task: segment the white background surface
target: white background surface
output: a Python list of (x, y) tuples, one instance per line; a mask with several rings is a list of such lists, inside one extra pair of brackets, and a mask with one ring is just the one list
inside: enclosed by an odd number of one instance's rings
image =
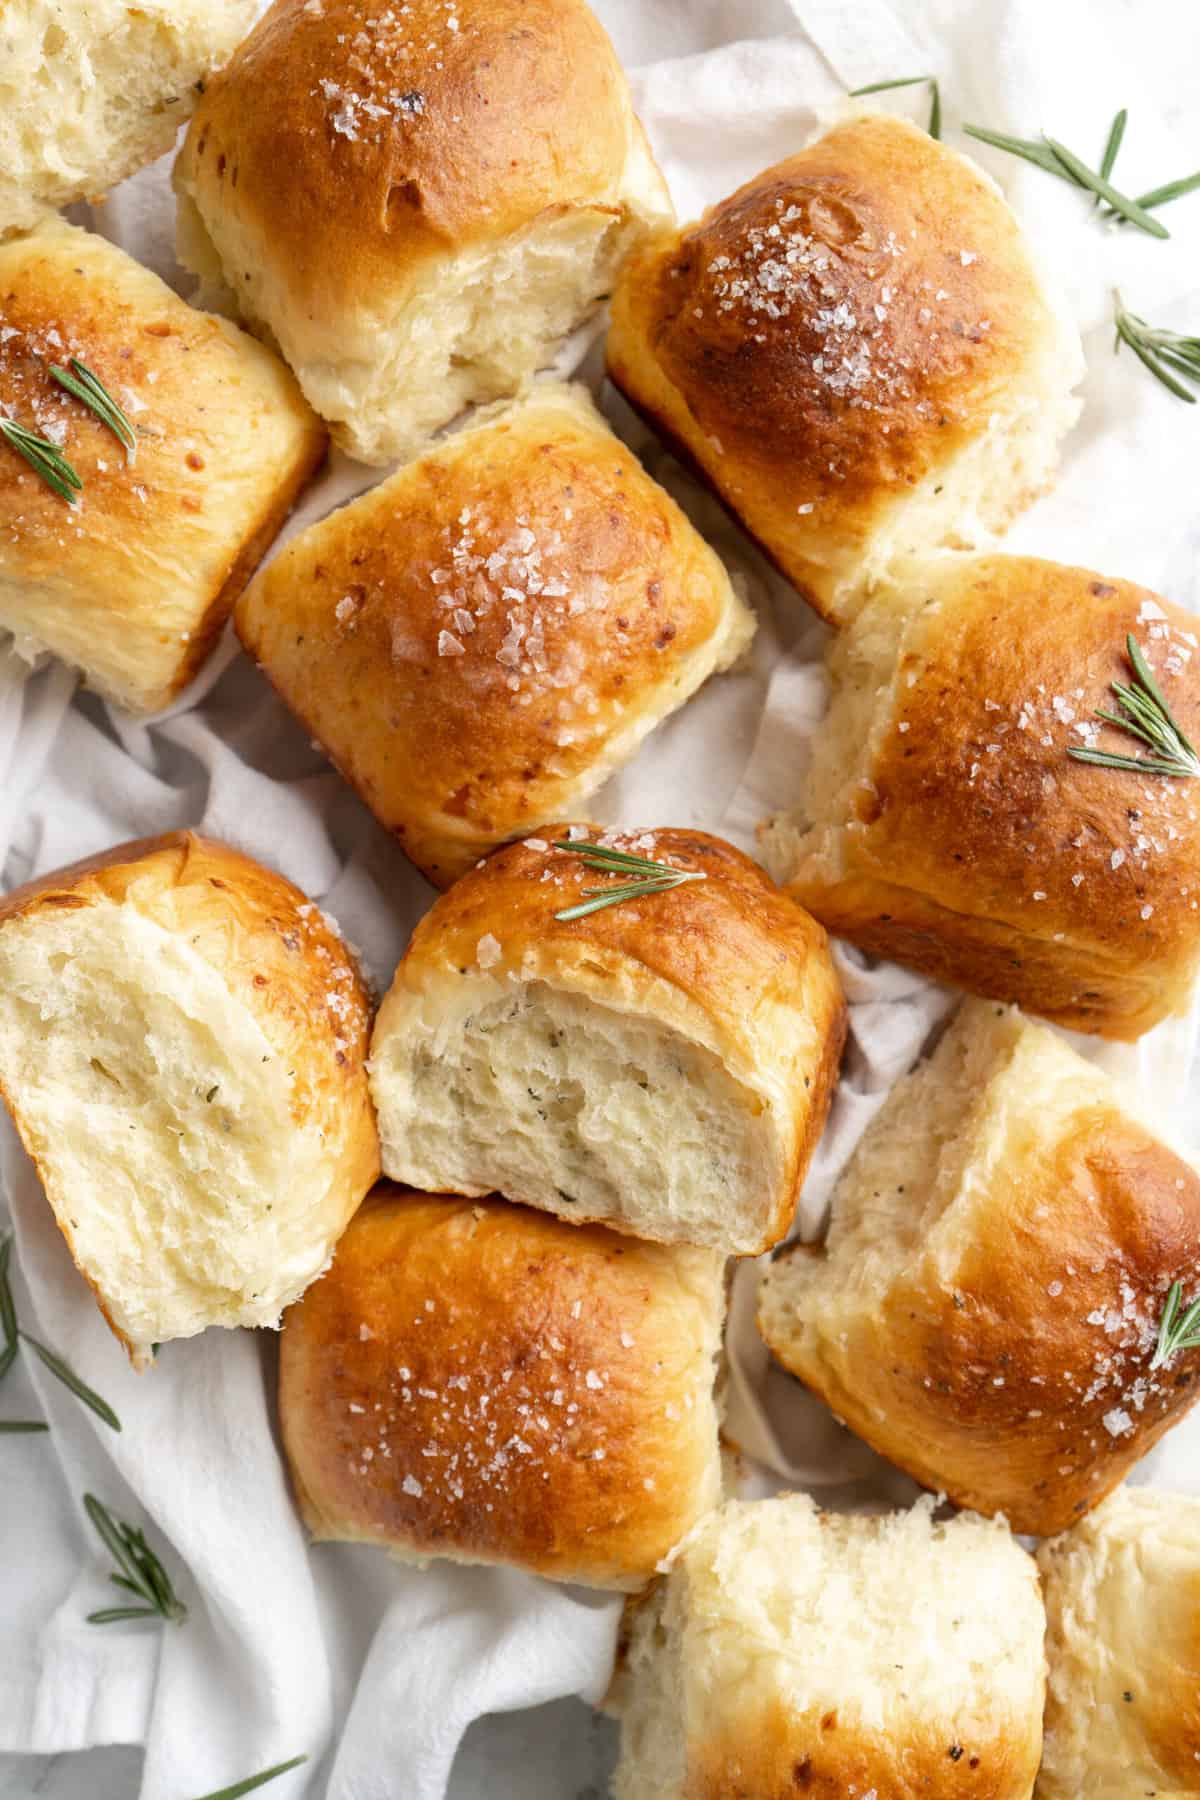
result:
[[(127, 1431), (114, 1441), (57, 1388), (22, 1373), (5, 1383), (5, 1416), (41, 1405), (54, 1422), (53, 1440), (6, 1440), (0, 1495), (0, 1746), (43, 1747), (147, 1736), (144, 1800), (183, 1800), (307, 1747), (312, 1766), (263, 1790), (275, 1799), (405, 1800), (437, 1795), (460, 1728), (477, 1711), (600, 1683), (615, 1610), (492, 1571), (400, 1571), (365, 1549), (303, 1550), (277, 1466), (265, 1373), (274, 1347), (239, 1333), (169, 1347), (156, 1374), (140, 1384), (120, 1363), (25, 1172), (10, 1164), (21, 1257), (20, 1303), (123, 1412)], [(1200, 8), (1156, 0), (913, 0), (795, 1), (736, 0), (597, 0), (625, 62), (638, 70), (642, 111), (684, 216), (803, 143), (819, 109), (849, 85), (924, 70), (941, 74), (948, 138), (962, 116), (1025, 136), (1044, 126), (1094, 160), (1118, 106), (1132, 114), (1119, 174), (1134, 192), (1200, 166)], [(382, 984), (429, 893), (240, 658), (198, 702), (149, 730), (116, 717), (51, 670), (0, 700), (0, 843), (12, 839), (5, 884), (139, 832), (197, 823), (281, 867), (334, 911)], [(1199, 411), (1170, 400), (1128, 357), (1112, 358), (1108, 322), (1112, 285), (1157, 322), (1200, 327), (1200, 195), (1169, 210), (1170, 244), (1100, 229), (1077, 192), (1020, 163), (985, 154), (1071, 298), (1090, 361), (1085, 420), (1070, 442), (1059, 487), (1018, 526), (1008, 544), (1133, 578), (1197, 607)], [(651, 740), (595, 812), (626, 824), (699, 823), (749, 845), (756, 818), (791, 797), (820, 702), (820, 629), (650, 445), (647, 457), (747, 576), (762, 620), (752, 670), (716, 683)], [(532, 1795), (564, 1800), (604, 1791), (612, 1733), (574, 1700), (470, 1727), (447, 1791), (457, 1800)], [(194, 1616), (166, 1641), (132, 1627), (101, 1633), (77, 1624), (104, 1577), (74, 1510), (83, 1484), (142, 1507), (180, 1566)], [(893, 1079), (911, 1062), (942, 1002), (931, 988), (896, 971), (848, 968), (855, 1028), (845, 1083), (804, 1207), (812, 1224), (836, 1166)], [(836, 1498), (907, 1491), (785, 1379), (749, 1358), (738, 1427), (764, 1455)], [(142, 1778), (140, 1752), (115, 1748), (49, 1760), (0, 1756), (0, 1799), (133, 1800)], [(170, 223), (161, 169), (117, 193), (96, 223), (160, 268), (169, 264)], [(1180, 1034), (1157, 1034), (1140, 1060), (1183, 1125), (1185, 1060)], [(1200, 1430), (1186, 1425), (1151, 1460), (1157, 1481), (1200, 1488)], [(346, 1730), (331, 1778), (330, 1745)], [(306, 511), (332, 504), (327, 487)]]

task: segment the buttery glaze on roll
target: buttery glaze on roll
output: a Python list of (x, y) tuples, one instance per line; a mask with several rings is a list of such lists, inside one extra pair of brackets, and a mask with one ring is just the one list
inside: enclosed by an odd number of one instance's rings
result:
[(1200, 742), (1200, 667), (1196, 617), (1134, 584), (1029, 557), (939, 558), (907, 568), (880, 591), (828, 651), (832, 696), (798, 808), (771, 819), (763, 833), (765, 860), (778, 880), (834, 934), (947, 983), (1024, 1007), (1077, 1030), (1130, 1040), (1189, 1004), (1200, 959), (1200, 781), (1089, 764), (1070, 755), (1072, 748), (1148, 758), (1150, 748), (1096, 714), (1121, 711), (1112, 686), (1134, 682), (1125, 642), (1132, 633), (1169, 708), (1191, 742)]
[(835, 125), (797, 155), (765, 171), (682, 231), (663, 230), (627, 263), (616, 288), (608, 353), (609, 373), (637, 410), (696, 467), (783, 573), (826, 620), (841, 625), (897, 556), (944, 546), (982, 549), (1052, 480), (1060, 440), (1079, 412), (1071, 391), (1085, 370), (1077, 333), (1047, 296), (1015, 217), (992, 180), (974, 164), (901, 119), (870, 113)]
[(176, 166), (182, 262), (229, 290), (242, 316), (271, 334), (343, 449), (369, 463), (409, 455), (466, 406), (514, 394), (610, 289), (620, 260), (648, 229), (673, 217), (669, 199), (632, 108), (627, 83), (603, 27), (581, 0), (349, 0), (277, 0), (222, 73), (207, 85)]
[(717, 1420), (713, 1389), (724, 1302), (723, 1259), (710, 1251), (639, 1243), (597, 1227), (574, 1227), (506, 1201), (419, 1194), (382, 1183), (348, 1227), (329, 1271), (286, 1316), (281, 1346), (279, 1413), (300, 1510), (316, 1538), (377, 1543), (402, 1560), (508, 1563), (556, 1580), (637, 1590), (720, 1493)]
[(370, 807), (432, 881), (445, 887), (498, 843), (573, 812), (636, 750), (643, 737), (715, 672), (735, 662), (749, 642), (755, 624), (718, 559), (675, 504), (608, 428), (583, 388), (539, 383), (526, 399), (448, 440), (294, 540), (241, 597), (235, 623), (249, 652)]
[(608, 1705), (622, 1718), (621, 1755), (613, 1791), (618, 1800), (793, 1800), (798, 1793), (826, 1800), (1031, 1800), (1041, 1744), (1044, 1682), (1043, 1613), (1034, 1564), (1003, 1525), (966, 1515), (935, 1522), (931, 1500), (920, 1501), (910, 1512), (873, 1517), (820, 1513), (806, 1494), (726, 1505), (695, 1527), (655, 1590), (627, 1606), (626, 1645)]
[[(57, 447), (81, 482), (72, 506), (10, 444), (0, 440), (0, 625), (30, 657), (45, 648), (82, 670), (88, 685), (137, 715), (159, 711), (189, 682), (211, 651), (239, 593), (325, 454), (326, 436), (279, 360), (231, 324), (187, 306), (161, 280), (107, 240), (54, 219), (0, 244), (0, 412)], [(70, 368), (76, 359), (98, 379), (132, 424), (137, 441), (131, 454), (98, 415), (51, 376), (52, 367)]]
[(1182, 1350), (1155, 1365), (1160, 1323), (1173, 1282), (1189, 1287), (1200, 1260), (1200, 1174), (1151, 1132), (1106, 1074), (1077, 1055), (1057, 1035), (1009, 1010), (978, 1001), (966, 1003), (932, 1057), (893, 1089), (838, 1182), (825, 1246), (791, 1246), (770, 1266), (760, 1290), (759, 1326), (773, 1353), (878, 1452), (955, 1504), (1006, 1517), (1014, 1530), (1041, 1536), (1061, 1531), (1098, 1503), (1188, 1410), (1197, 1396), (1200, 1353)]
[[(559, 825), (497, 853), (444, 894), (417, 927), (379, 1014), (371, 1048), (371, 1088), (380, 1119), (385, 1174), (428, 1190), (480, 1194), (496, 1191), (576, 1221), (597, 1220), (651, 1240), (704, 1244), (737, 1255), (758, 1253), (785, 1234), (831, 1098), (845, 1029), (845, 1008), (824, 934), (750, 859), (717, 838), (680, 829), (597, 834), (593, 827)], [(557, 915), (590, 904), (590, 890), (625, 886), (630, 877), (595, 872), (581, 852), (593, 840), (691, 876), (688, 882), (563, 920)]]
[(135, 1366), (149, 1362), (154, 1344), (219, 1326), (270, 1326), (326, 1265), (341, 1230), (378, 1174), (378, 1141), (364, 1074), (370, 1003), (353, 958), (328, 919), (288, 881), (225, 845), (185, 832), (127, 844), (34, 881), (0, 900), (0, 1088), (76, 1263)]
[(1132, 1796), (1155, 1795), (1176, 1800), (1200, 1793), (1200, 1500), (1191, 1495), (1125, 1485), (1071, 1531), (1041, 1546), (1038, 1555), (1047, 1614), (1048, 1683), (1043, 1763), (1036, 1790), (1037, 1800), (1133, 1800)]

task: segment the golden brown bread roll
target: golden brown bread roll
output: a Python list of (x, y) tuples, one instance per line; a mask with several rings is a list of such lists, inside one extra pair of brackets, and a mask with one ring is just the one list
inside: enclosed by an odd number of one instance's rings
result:
[[(12, 446), (0, 439), (0, 623), (29, 654), (45, 647), (82, 670), (88, 684), (134, 713), (156, 712), (188, 683), (215, 643), (234, 601), (325, 453), (326, 436), (278, 359), (227, 322), (191, 309), (154, 275), (108, 241), (55, 219), (0, 245), (0, 412), (59, 446), (83, 484), (74, 507), (52, 490)], [(90, 368), (129, 417), (138, 438), (132, 457), (92, 410), (58, 384), (49, 372), (74, 358)]]
[(1122, 1486), (1074, 1529), (1041, 1546), (1038, 1554), (1047, 1615), (1048, 1682), (1043, 1763), (1036, 1790), (1038, 1800), (1132, 1800), (1145, 1794), (1171, 1800), (1200, 1794), (1200, 1500), (1187, 1495)]
[(185, 832), (126, 844), (31, 882), (0, 901), (0, 1088), (77, 1265), (136, 1366), (148, 1361), (152, 1345), (216, 1326), (271, 1325), (325, 1266), (341, 1230), (378, 1173), (378, 1141), (364, 1073), (370, 1002), (351, 955), (330, 922), (290, 881), (222, 844)]
[(587, 891), (615, 883), (554, 840), (594, 841), (594, 828), (562, 825), (497, 853), (443, 895), (417, 927), (378, 1016), (371, 1049), (371, 1090), (379, 1114), (385, 1174), (428, 1190), (480, 1194), (496, 1191), (576, 1221), (597, 1220), (649, 1239), (710, 1245), (731, 1254), (755, 1254), (785, 1234), (829, 1104), (844, 1034), (845, 1008), (823, 933), (749, 859), (717, 838), (690, 831), (604, 832), (602, 842), (701, 878), (569, 920), (557, 916), (587, 902)]
[(597, 1227), (576, 1228), (507, 1202), (412, 1193), (382, 1182), (341, 1238), (331, 1271), (287, 1314), (280, 1352), (280, 1420), (301, 1511), (316, 1538), (374, 1542), (401, 1559), (508, 1563), (557, 1580), (636, 1590), (720, 1492), (713, 1380), (723, 1309), (723, 1264), (712, 1252), (639, 1243)]
[(540, 383), (527, 399), (447, 441), (294, 540), (241, 597), (235, 623), (248, 651), (379, 818), (433, 882), (444, 887), (500, 842), (572, 812), (715, 670), (728, 667), (747, 646), (755, 625), (719, 561), (675, 504), (608, 429), (583, 389)]
[(870, 1126), (837, 1186), (826, 1244), (788, 1247), (768, 1270), (760, 1291), (759, 1326), (774, 1354), (873, 1447), (927, 1486), (985, 1514), (1004, 1513), (1014, 1530), (1041, 1535), (1061, 1531), (1101, 1499), (1194, 1403), (1200, 1353), (1183, 1351), (1154, 1367), (1160, 1320), (1174, 1280), (1188, 1285), (1200, 1259), (1200, 1174), (1149, 1130), (1102, 1071), (1080, 1058), (1056, 1034), (990, 1002), (966, 1002), (930, 1060), (898, 1084)]
[(841, 624), (896, 556), (942, 546), (982, 548), (1049, 482), (1060, 439), (1079, 412), (1070, 391), (1084, 373), (1078, 336), (1046, 295), (1014, 215), (981, 169), (902, 119), (869, 113), (836, 125), (795, 156), (765, 171), (681, 232), (662, 231), (626, 263), (614, 295), (607, 363), (613, 380), (651, 424), (695, 465), (783, 573), (826, 620)]
[(472, 402), (510, 395), (551, 359), (561, 339), (609, 292), (619, 260), (649, 227), (672, 217), (669, 199), (632, 108), (625, 77), (601, 25), (581, 0), (328, 0), (277, 0), (222, 73), (207, 85), (176, 166), (182, 261), (205, 277), (223, 279), (243, 316), (270, 331), (342, 447), (368, 463), (405, 456)]
[(773, 819), (763, 834), (766, 861), (777, 878), (834, 933), (940, 980), (1020, 1005), (1080, 1030), (1129, 1040), (1188, 1004), (1200, 955), (1200, 789), (1196, 782), (1090, 765), (1067, 754), (1090, 743), (1122, 756), (1150, 752), (1131, 735), (1095, 719), (1096, 709), (1115, 710), (1112, 682), (1131, 682), (1125, 636), (1136, 638), (1173, 713), (1193, 742), (1200, 741), (1200, 665), (1194, 616), (1129, 583), (1030, 557), (939, 558), (906, 570), (882, 590), (828, 652), (833, 695), (798, 809)]
[(617, 1800), (919, 1800), (1030, 1800), (1040, 1751), (1044, 1684), (1043, 1613), (1034, 1564), (1003, 1525), (964, 1515), (937, 1523), (928, 1499), (908, 1513), (871, 1517), (819, 1513), (808, 1495), (793, 1494), (756, 1502), (727, 1504), (701, 1521), (683, 1545), (663, 1583), (627, 1608), (629, 1644), (609, 1703), (622, 1717), (622, 1749), (614, 1789)]

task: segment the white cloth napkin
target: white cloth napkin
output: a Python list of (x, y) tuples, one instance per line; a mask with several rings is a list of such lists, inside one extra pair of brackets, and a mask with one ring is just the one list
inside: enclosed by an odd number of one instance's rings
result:
[[(280, 1464), (273, 1405), (275, 1343), (270, 1334), (218, 1333), (165, 1347), (152, 1375), (133, 1376), (74, 1272), (31, 1171), (8, 1133), (0, 1170), (17, 1234), (17, 1300), (26, 1325), (58, 1348), (116, 1407), (125, 1428), (116, 1436), (29, 1358), (3, 1386), (4, 1417), (46, 1413), (53, 1435), (3, 1440), (0, 1521), (6, 1553), (0, 1640), (0, 1750), (56, 1751), (118, 1741), (147, 1745), (142, 1800), (184, 1800), (303, 1751), (311, 1760), (268, 1790), (280, 1800), (439, 1800), (464, 1727), (480, 1715), (576, 1693), (595, 1700), (608, 1677), (618, 1604), (497, 1569), (400, 1569), (366, 1548), (305, 1545)], [(794, 0), (595, 0), (637, 82), (641, 110), (681, 212), (687, 215), (801, 144), (843, 89), (890, 76), (937, 73), (950, 135), (963, 117), (1024, 136), (1045, 127), (1094, 159), (1116, 108), (1131, 108), (1119, 177), (1139, 191), (1200, 162), (1188, 125), (1200, 101), (1200, 17), (1192, 5), (1111, 0)], [(193, 824), (281, 868), (336, 915), (381, 988), (431, 893), (229, 643), (189, 694), (157, 722), (138, 725), (82, 694), (63, 670), (0, 660), (0, 859), (4, 886), (127, 837)], [(1060, 485), (1013, 532), (1010, 545), (1129, 576), (1200, 608), (1197, 415), (1167, 396), (1129, 356), (1111, 357), (1108, 318), (1113, 285), (1152, 320), (1195, 328), (1200, 318), (1200, 196), (1170, 209), (1171, 243), (1099, 227), (1079, 193), (1018, 162), (984, 151), (1067, 293), (1084, 330), (1090, 365), (1085, 419), (1070, 442)], [(703, 824), (751, 848), (756, 821), (792, 796), (823, 704), (822, 628), (609, 394), (608, 410), (744, 577), (762, 621), (750, 667), (711, 685), (649, 742), (593, 809), (605, 821)], [(903, 1503), (913, 1490), (769, 1363), (752, 1330), (754, 1267), (738, 1272), (731, 1321), (730, 1429), (758, 1465), (758, 1489), (792, 1480), (839, 1504)], [(845, 1078), (805, 1193), (800, 1228), (816, 1229), (834, 1178), (864, 1126), (951, 1002), (928, 982), (843, 952), (852, 1031)], [(183, 1628), (89, 1627), (82, 1620), (104, 1593), (108, 1564), (81, 1517), (85, 1489), (147, 1526), (191, 1611)], [(172, 278), (169, 192), (163, 164), (120, 189), (91, 222)], [(1184, 1127), (1192, 1031), (1175, 1026), (1103, 1058), (1146, 1081), (1175, 1131)], [(1200, 1423), (1179, 1428), (1142, 1468), (1164, 1484), (1200, 1491)], [(307, 501), (298, 525), (375, 478), (343, 461)], [(916, 92), (884, 101), (917, 113), (927, 102)]]

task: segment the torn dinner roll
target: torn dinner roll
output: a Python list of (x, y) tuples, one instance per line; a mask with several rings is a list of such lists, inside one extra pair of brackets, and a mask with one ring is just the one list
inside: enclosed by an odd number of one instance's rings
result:
[(148, 1362), (154, 1345), (214, 1326), (271, 1326), (325, 1266), (343, 1228), (378, 1173), (378, 1142), (364, 1071), (370, 1004), (353, 958), (330, 921), (289, 881), (224, 845), (184, 832), (124, 845), (30, 883), (0, 900), (0, 1088), (75, 1262), (136, 1366)]
[(445, 887), (497, 844), (575, 811), (712, 672), (729, 667), (747, 647), (755, 624), (715, 553), (608, 427), (583, 388), (539, 383), (526, 398), (449, 439), (293, 540), (241, 597), (236, 629), (266, 675), (378, 817), (432, 881)]
[(418, 926), (380, 1011), (371, 1046), (371, 1085), (380, 1121), (385, 1173), (426, 1190), (478, 1194), (496, 1191), (578, 1222), (596, 1220), (657, 1241), (696, 1243), (738, 1255), (758, 1253), (785, 1234), (829, 1104), (843, 1039), (845, 1008), (824, 935), (749, 859), (717, 838), (690, 831), (604, 832), (602, 845), (665, 865), (667, 879), (687, 876), (683, 885), (637, 894), (572, 919), (558, 916), (588, 902), (588, 889), (619, 891), (636, 877), (596, 873), (585, 851), (592, 827), (546, 826), (544, 834), (498, 852), (444, 894)]
[(874, 1517), (821, 1513), (806, 1494), (754, 1502), (732, 1502), (704, 1518), (685, 1541), (663, 1582), (627, 1609), (627, 1643), (610, 1702), (622, 1724), (621, 1754), (614, 1787), (617, 1800), (790, 1800), (797, 1794), (902, 1800), (1031, 1800), (1041, 1744), (1044, 1682), (1043, 1613), (1034, 1564), (1003, 1525), (964, 1514), (939, 1522), (928, 1499), (908, 1513)]
[[(109, 241), (55, 219), (0, 244), (0, 416), (36, 435), (65, 458), (80, 483), (71, 505), (6, 439), (0, 436), (0, 627), (30, 659), (46, 649), (82, 671), (89, 686), (138, 716), (159, 711), (188, 684), (213, 649), (236, 598), (325, 454), (326, 436), (279, 359), (233, 325), (187, 306), (162, 281)], [(128, 448), (93, 409), (55, 378), (55, 367), (74, 380), (81, 364), (123, 412), (136, 441)]]
[(1015, 218), (995, 184), (978, 166), (900, 118), (868, 112), (833, 125), (797, 155), (765, 171), (681, 231), (664, 228), (626, 263), (615, 291), (607, 350), (611, 378), (646, 419), (698, 469), (772, 561), (826, 620), (840, 626), (898, 557), (942, 547), (984, 548), (1052, 479), (1061, 440), (1080, 410), (1072, 391), (1085, 373), (1078, 333), (1046, 290)]
[(1036, 1800), (1127, 1800), (1146, 1794), (1177, 1800), (1200, 1793), (1200, 1500), (1191, 1495), (1122, 1485), (1090, 1516), (1066, 1533), (1041, 1546), (1038, 1555), (1047, 1615), (1048, 1681), (1044, 1755)]
[(332, 1268), (286, 1316), (281, 1347), (279, 1414), (301, 1513), (316, 1538), (376, 1543), (404, 1561), (443, 1557), (465, 1563), (507, 1563), (559, 1581), (628, 1590), (638, 1588), (720, 1493), (717, 1421), (713, 1390), (724, 1303), (723, 1260), (712, 1251), (639, 1243), (596, 1226), (576, 1228), (509, 1202), (413, 1193), (383, 1182), (357, 1215), (339, 1244)]
[(1155, 1365), (1160, 1322), (1172, 1285), (1200, 1267), (1200, 1174), (1153, 1133), (1115, 1083), (1048, 1029), (990, 1002), (965, 1003), (931, 1057), (897, 1085), (872, 1122), (835, 1189), (828, 1237), (823, 1247), (789, 1246), (766, 1272), (759, 1298), (759, 1328), (774, 1354), (880, 1454), (956, 1504), (1007, 1518), (1014, 1530), (1041, 1536), (1061, 1531), (1098, 1503), (1186, 1412), (1196, 1398), (1200, 1353), (1182, 1350)]
[(59, 0), (5, 0), (0, 13), (0, 231), (33, 225), (44, 208), (60, 208), (83, 199), (100, 200), (108, 189), (169, 150), (193, 108), (211, 70), (224, 62), (254, 20), (257, 0), (138, 0), (88, 0), (66, 6)]
[(620, 261), (649, 228), (672, 217), (669, 198), (633, 110), (626, 80), (601, 24), (581, 0), (413, 0), (277, 0), (221, 75), (208, 84), (176, 166), (182, 262), (228, 288), (242, 316), (273, 337), (341, 446), (360, 460), (380, 464), (411, 453), (468, 405), (514, 394), (610, 290)]
[(1151, 747), (1097, 714), (1122, 712), (1113, 685), (1134, 682), (1126, 638), (1133, 635), (1171, 712), (1193, 743), (1200, 743), (1200, 667), (1196, 617), (1135, 584), (1035, 558), (1000, 556), (939, 558), (907, 567), (884, 587), (828, 650), (832, 695), (797, 806), (769, 821), (762, 834), (765, 859), (776, 878), (834, 934), (942, 981), (1025, 1007), (1078, 1030), (1129, 1040), (1189, 1005), (1200, 957), (1200, 781), (1080, 762), (1072, 750), (1150, 757)]

